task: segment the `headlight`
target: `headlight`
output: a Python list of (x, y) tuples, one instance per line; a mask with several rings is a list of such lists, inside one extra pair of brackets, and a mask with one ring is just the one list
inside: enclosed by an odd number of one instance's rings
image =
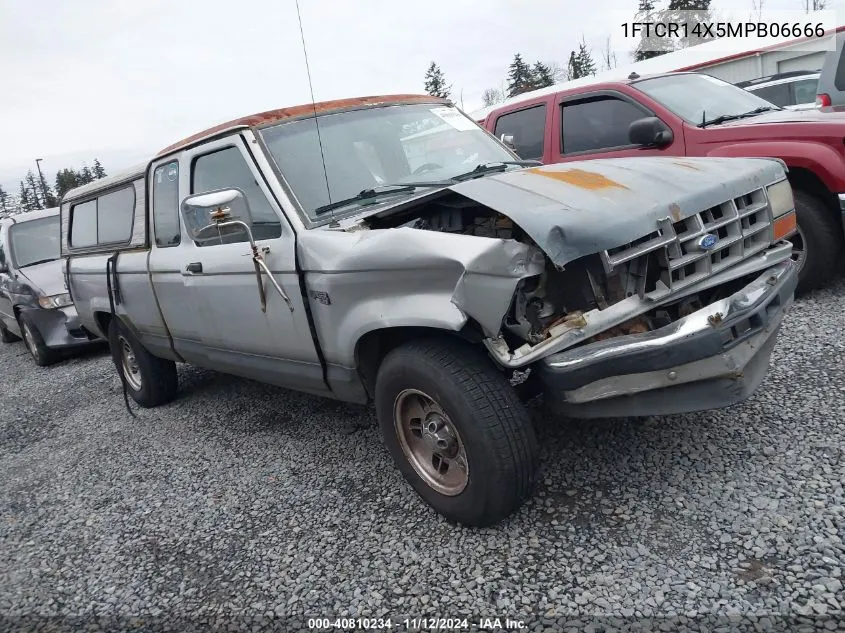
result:
[(773, 217), (776, 218), (793, 210), (795, 206), (791, 187), (788, 180), (783, 180), (767, 187), (767, 193), (772, 210)]
[(38, 302), (41, 307), (47, 309), (55, 309), (71, 305), (72, 301), (69, 293), (56, 295), (39, 297)]

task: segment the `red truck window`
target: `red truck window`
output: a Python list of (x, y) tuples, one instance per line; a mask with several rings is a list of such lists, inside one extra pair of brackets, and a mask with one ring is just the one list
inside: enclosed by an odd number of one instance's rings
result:
[(625, 147), (631, 145), (627, 134), (631, 122), (650, 115), (641, 108), (627, 101), (614, 97), (602, 96), (594, 98), (564, 103), (562, 117), (562, 154), (568, 154)]
[(495, 123), (494, 133), (499, 139), (504, 134), (513, 136), (514, 149), (521, 158), (527, 160), (541, 160), (544, 155), (544, 146), (546, 111), (545, 105), (539, 105), (500, 116)]

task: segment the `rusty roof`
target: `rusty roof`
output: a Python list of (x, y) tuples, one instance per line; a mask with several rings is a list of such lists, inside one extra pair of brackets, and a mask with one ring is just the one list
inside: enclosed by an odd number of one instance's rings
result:
[(273, 124), (285, 120), (312, 116), (316, 113), (320, 115), (366, 107), (371, 107), (390, 104), (409, 103), (449, 103), (449, 100), (427, 95), (405, 94), (373, 96), (352, 98), (305, 104), (267, 111), (239, 118), (214, 126), (184, 139), (165, 148), (158, 153), (158, 157), (174, 152), (202, 139), (230, 129), (242, 127), (260, 127)]

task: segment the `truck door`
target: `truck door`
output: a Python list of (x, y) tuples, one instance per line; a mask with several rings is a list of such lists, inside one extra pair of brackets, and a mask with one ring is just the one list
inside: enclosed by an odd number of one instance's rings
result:
[(231, 215), (250, 224), (254, 238), (277, 282), (286, 293), (292, 305), (293, 312), (266, 277), (261, 275), (267, 299), (266, 312), (261, 309), (259, 289), (247, 236), (239, 233), (199, 240), (185, 237), (179, 250), (181, 270), (190, 299), (200, 311), (200, 338), (207, 366), (215, 369), (305, 391), (325, 393), (327, 389), (304, 306), (295, 263), (295, 235), (280, 206), (271, 193), (252, 157), (242, 136), (238, 135), (207, 143), (183, 153), (180, 165), (188, 179), (186, 192), (195, 194), (228, 188), (239, 188), (245, 195), (247, 205), (232, 204)]
[(0, 225), (0, 319), (4, 324), (6, 328), (11, 330), (15, 334), (19, 329), (15, 319), (12, 300), (9, 287), (13, 280), (10, 275), (8, 268), (10, 266), (8, 250), (5, 246), (5, 241), (8, 235), (8, 226), (4, 226)]
[[(552, 162), (631, 156), (685, 156), (685, 146), (682, 129), (673, 129), (674, 136), (673, 142), (661, 148), (644, 147), (632, 144), (629, 139), (629, 127), (633, 121), (655, 115), (650, 110), (627, 95), (613, 90), (601, 90), (593, 92), (575, 95), (558, 96), (553, 129)], [(668, 128), (672, 129), (670, 122), (664, 121)]]

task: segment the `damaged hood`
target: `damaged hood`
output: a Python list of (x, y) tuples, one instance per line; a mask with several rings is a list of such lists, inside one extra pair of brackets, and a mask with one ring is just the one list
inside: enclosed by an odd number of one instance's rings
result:
[(18, 269), (20, 276), (25, 278), (28, 283), (37, 291), (47, 296), (62, 294), (67, 292), (64, 280), (62, 265), (62, 260), (57, 259), (37, 264), (28, 266)]
[(782, 163), (773, 159), (637, 157), (570, 162), (505, 172), (451, 185), (450, 189), (507, 216), (525, 231), (556, 265), (563, 266), (575, 259), (626, 244), (656, 230), (659, 221), (668, 218), (676, 221), (784, 178)]

